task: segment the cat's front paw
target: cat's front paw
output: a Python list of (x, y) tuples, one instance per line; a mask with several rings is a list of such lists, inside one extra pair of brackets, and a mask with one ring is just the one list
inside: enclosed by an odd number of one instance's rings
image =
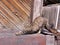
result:
[(16, 32), (15, 35), (18, 36), (22, 35), (22, 32), (20, 31), (18, 32)]

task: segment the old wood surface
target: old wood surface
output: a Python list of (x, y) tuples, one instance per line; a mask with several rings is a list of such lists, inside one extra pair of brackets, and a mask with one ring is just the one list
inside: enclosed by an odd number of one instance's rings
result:
[(0, 24), (1, 26), (0, 27), (3, 29), (10, 30), (14, 32), (15, 31), (23, 30), (27, 28), (29, 28), (30, 25), (32, 21), (33, 20), (37, 17), (41, 15), (42, 11), (41, 12), (43, 4), (43, 0), (11, 0), (13, 1), (9, 0), (1, 0), (0, 3)]
[(6, 34), (2, 33), (1, 35), (0, 33), (0, 45), (46, 45), (46, 37), (43, 35), (39, 34), (27, 35), (15, 36), (15, 35), (11, 33), (12, 34)]
[(43, 0), (34, 0), (33, 11), (33, 20), (32, 18), (33, 22), (36, 17), (37, 19), (37, 17), (42, 15), (42, 10), (43, 4)]
[(32, 0), (0, 0), (0, 26), (2, 29), (6, 28), (4, 29), (13, 30), (20, 30), (21, 29), (22, 31), (22, 26), (24, 29), (24, 24), (27, 24), (27, 22), (29, 26), (30, 22), (30, 16), (31, 8)]
[[(58, 4), (53, 4), (55, 5), (51, 5), (43, 7), (43, 16), (47, 18), (48, 18), (48, 20), (50, 24), (54, 24), (54, 27), (60, 29), (60, 25), (59, 27), (60, 23), (60, 20), (59, 22), (60, 16), (59, 18), (60, 14), (60, 5)], [(57, 20), (57, 15), (59, 15), (58, 18), (58, 22), (56, 22)]]

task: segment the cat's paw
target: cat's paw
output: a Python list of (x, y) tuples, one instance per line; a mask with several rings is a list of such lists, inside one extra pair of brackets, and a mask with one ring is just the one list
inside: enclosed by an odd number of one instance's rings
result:
[(20, 31), (18, 32), (16, 32), (15, 35), (18, 36), (22, 35), (22, 32)]

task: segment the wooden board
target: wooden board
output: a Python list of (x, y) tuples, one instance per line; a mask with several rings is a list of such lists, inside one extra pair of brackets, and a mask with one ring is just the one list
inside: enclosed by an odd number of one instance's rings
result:
[[(2, 27), (2, 29), (11, 30), (11, 31), (18, 30), (16, 31), (24, 29), (24, 25), (26, 24), (30, 25), (30, 16), (31, 8), (32, 0), (11, 0), (13, 1), (9, 0), (0, 0), (0, 28), (1, 26), (0, 30)], [(23, 27), (23, 28), (22, 29), (22, 27)]]
[[(46, 39), (44, 35), (36, 34), (31, 35), (27, 35), (15, 36), (11, 33), (10, 35), (8, 34), (3, 34), (1, 35), (0, 33), (0, 45), (46, 45)], [(12, 35), (11, 36), (11, 34), (12, 34)], [(6, 36), (5, 37), (5, 35), (6, 35)]]
[[(60, 14), (60, 10), (58, 9), (60, 9), (60, 5), (56, 4), (57, 5), (53, 5), (45, 6), (43, 9), (43, 16), (47, 18), (48, 18), (49, 22), (49, 24), (52, 24), (53, 23), (56, 29), (57, 28), (60, 29), (58, 27), (60, 27), (60, 26), (57, 26), (60, 24), (58, 24), (59, 20), (58, 19), (60, 15), (58, 14)], [(58, 17), (57, 19), (57, 15), (59, 15)], [(56, 22), (57, 22), (57, 23), (56, 24)]]

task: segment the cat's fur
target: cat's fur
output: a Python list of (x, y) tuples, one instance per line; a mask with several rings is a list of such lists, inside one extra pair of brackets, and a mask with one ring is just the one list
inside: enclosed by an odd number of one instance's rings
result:
[(28, 34), (39, 33), (37, 32), (41, 31), (41, 29), (44, 25), (48, 26), (48, 20), (45, 18), (38, 16), (40, 17), (38, 17), (33, 21), (32, 25), (26, 26), (26, 25), (24, 26), (28, 28), (26, 28), (22, 31), (17, 32), (16, 35), (19, 35)]
[(42, 28), (44, 28), (48, 30), (50, 32), (54, 34), (52, 35), (56, 35), (55, 36), (60, 34), (60, 33), (57, 32), (57, 29), (53, 28), (53, 26), (51, 26), (48, 24), (48, 20), (45, 18), (38, 16), (40, 17), (38, 17), (33, 21), (32, 25), (28, 25), (28, 24), (29, 23), (25, 24), (25, 29), (16, 33), (17, 37), (19, 35), (31, 34), (38, 33), (40, 31), (41, 33)]

